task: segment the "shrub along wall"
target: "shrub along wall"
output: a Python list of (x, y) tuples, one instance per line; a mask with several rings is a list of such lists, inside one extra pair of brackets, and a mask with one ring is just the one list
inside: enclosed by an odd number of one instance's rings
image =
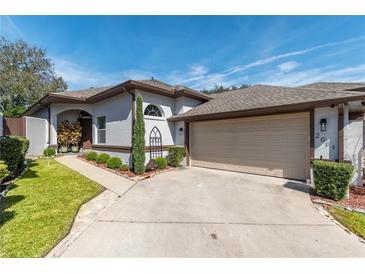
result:
[(0, 160), (3, 160), (8, 166), (8, 170), (12, 172), (16, 171), (18, 167), (23, 159), (23, 155), (24, 151), (23, 143), (19, 138), (13, 137), (0, 137)]
[(168, 157), (170, 165), (176, 167), (180, 166), (184, 156), (185, 156), (185, 147), (179, 146), (173, 146), (168, 148)]
[(317, 160), (313, 162), (313, 170), (315, 189), (317, 194), (331, 199), (338, 200), (345, 198), (354, 171), (354, 167), (350, 164), (339, 163), (326, 161)]

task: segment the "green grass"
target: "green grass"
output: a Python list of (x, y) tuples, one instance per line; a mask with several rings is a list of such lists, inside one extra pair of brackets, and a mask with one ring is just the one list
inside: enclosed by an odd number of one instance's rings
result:
[(25, 174), (13, 184), (5, 199), (0, 202), (0, 257), (41, 257), (45, 255), (62, 239), (67, 235), (80, 206), (98, 194), (102, 192), (103, 188), (99, 185), (85, 177), (64, 166), (52, 159), (40, 159), (29, 164), (29, 168)]
[(363, 238), (365, 238), (365, 214), (360, 213), (347, 210), (335, 207), (331, 207), (330, 206), (329, 211), (334, 218), (344, 226), (349, 229), (349, 230), (362, 237)]

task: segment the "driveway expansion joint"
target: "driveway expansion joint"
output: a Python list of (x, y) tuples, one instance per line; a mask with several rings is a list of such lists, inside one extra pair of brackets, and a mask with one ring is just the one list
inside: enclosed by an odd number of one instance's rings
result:
[(137, 224), (186, 224), (207, 225), (237, 225), (258, 226), (295, 226), (316, 227), (329, 227), (334, 225), (332, 224), (296, 224), (274, 223), (261, 223), (239, 222), (204, 222), (182, 221), (134, 221), (112, 220), (107, 220), (100, 219), (95, 221), (97, 222), (114, 223)]

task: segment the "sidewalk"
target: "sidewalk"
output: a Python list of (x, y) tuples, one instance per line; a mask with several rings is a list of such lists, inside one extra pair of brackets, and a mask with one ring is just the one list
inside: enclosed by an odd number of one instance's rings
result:
[(132, 181), (131, 181), (121, 176), (119, 176), (113, 173), (95, 166), (87, 163), (79, 159), (78, 159), (76, 155), (67, 155), (60, 157), (56, 158), (57, 161), (66, 166), (74, 170), (96, 182), (103, 186), (107, 189), (113, 192), (119, 196), (123, 195), (127, 191), (137, 183)]

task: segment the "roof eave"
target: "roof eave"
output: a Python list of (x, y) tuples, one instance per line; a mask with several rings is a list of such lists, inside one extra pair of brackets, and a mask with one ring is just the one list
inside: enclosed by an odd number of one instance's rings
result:
[(352, 101), (365, 100), (365, 95), (358, 95), (345, 98), (326, 99), (322, 100), (292, 104), (264, 107), (251, 109), (230, 111), (226, 112), (213, 113), (196, 115), (186, 116), (181, 116), (173, 117), (166, 119), (169, 121), (188, 121), (186, 122), (194, 121), (209, 120), (216, 119), (233, 118), (249, 116), (267, 115), (279, 113), (292, 112), (297, 112), (306, 111), (312, 109), (316, 107), (321, 107), (330, 106), (334, 104), (338, 104), (345, 103)]

